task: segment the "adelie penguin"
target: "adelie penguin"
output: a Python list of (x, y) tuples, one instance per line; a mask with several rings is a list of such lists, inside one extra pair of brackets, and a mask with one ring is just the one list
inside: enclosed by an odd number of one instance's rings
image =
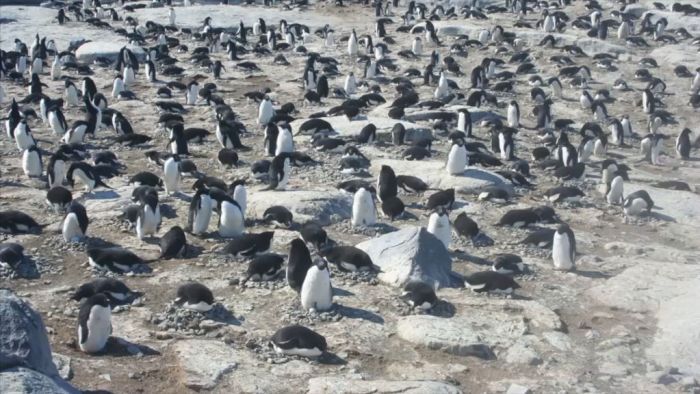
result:
[(448, 250), (451, 242), (451, 224), (450, 224), (448, 212), (444, 208), (437, 210), (430, 215), (428, 224), (427, 229), (430, 233), (436, 236), (444, 245)]
[(231, 198), (223, 200), (220, 204), (220, 210), (218, 232), (221, 237), (227, 238), (236, 237), (242, 234), (245, 229), (245, 220), (244, 213), (240, 205), (236, 201)]
[(623, 203), (623, 211), (626, 216), (635, 216), (643, 214), (649, 214), (652, 208), (654, 207), (654, 203), (649, 194), (644, 190), (639, 190), (629, 194), (624, 200)]
[(283, 269), (284, 257), (276, 254), (265, 254), (256, 256), (249, 262), (245, 277), (242, 281), (243, 284), (249, 280), (256, 281), (268, 281), (273, 280), (279, 276)]
[(512, 254), (506, 254), (508, 253), (495, 256), (494, 261), (492, 267), (492, 271), (497, 272), (503, 274), (513, 275), (514, 274), (521, 274), (527, 272), (527, 266), (523, 262), (522, 257)]
[(286, 278), (287, 282), (292, 289), (300, 293), (308, 271), (313, 263), (310, 253), (304, 241), (300, 239), (295, 239), (291, 241), (286, 271)]
[(86, 192), (90, 193), (97, 187), (111, 188), (104, 183), (94, 171), (92, 166), (83, 162), (72, 162), (70, 165), (66, 174), (66, 180), (71, 187), (75, 187), (75, 178), (79, 179), (85, 187)]
[(169, 144), (172, 155), (182, 155), (186, 156), (189, 155), (188, 143), (184, 131), (184, 125), (180, 123), (177, 123), (170, 129)]
[(380, 170), (377, 182), (377, 189), (378, 193), (377, 196), (380, 202), (387, 198), (392, 197), (396, 197), (398, 194), (398, 187), (395, 173), (393, 169), (389, 166), (383, 165)]
[(17, 270), (24, 260), (24, 250), (23, 246), (17, 243), (2, 243), (0, 246), (0, 267), (8, 267), (13, 270)]
[(192, 234), (199, 235), (203, 235), (207, 230), (210, 222), (212, 210), (212, 200), (209, 194), (209, 190), (205, 188), (200, 188), (195, 194), (190, 204), (188, 219), (188, 229)]
[(373, 271), (375, 267), (371, 259), (367, 253), (360, 249), (353, 246), (335, 246), (323, 249), (319, 252), (327, 261), (334, 264), (342, 271), (352, 272), (363, 271)]
[(170, 230), (163, 235), (160, 240), (160, 252), (159, 259), (170, 259), (178, 257), (186, 257), (188, 246), (186, 236), (184, 230), (178, 226), (173, 226)]
[(540, 221), (540, 217), (534, 210), (530, 209), (515, 209), (507, 212), (502, 216), (497, 225), (504, 226), (510, 226), (518, 228), (521, 227), (526, 227), (539, 221)]
[(290, 153), (281, 153), (273, 158), (269, 168), (269, 185), (268, 190), (284, 190), (287, 188), (291, 170), (291, 162), (292, 158)]
[(323, 258), (319, 258), (311, 265), (306, 274), (301, 288), (300, 297), (301, 304), (304, 309), (311, 312), (319, 312), (331, 309), (333, 304), (332, 299), (332, 289), (329, 271), (327, 261)]
[(140, 200), (140, 207), (138, 217), (136, 223), (136, 232), (139, 240), (143, 240), (147, 236), (154, 236), (157, 232), (161, 222), (160, 207), (157, 194), (149, 193), (142, 196)]
[(520, 111), (518, 103), (514, 100), (510, 102), (507, 111), (507, 119), (509, 127), (518, 128), (520, 125), (519, 121), (520, 117)]
[(366, 189), (360, 188), (355, 194), (353, 200), (351, 225), (354, 227), (364, 227), (374, 225), (376, 222), (376, 209), (372, 193)]
[(22, 168), (24, 173), (27, 177), (34, 178), (41, 177), (43, 171), (42, 156), (40, 151), (36, 145), (32, 145), (23, 151), (22, 156)]
[(313, 221), (306, 221), (301, 227), (299, 231), (301, 237), (304, 242), (309, 245), (313, 245), (315, 247), (320, 250), (325, 245), (328, 243), (328, 237), (326, 231), (317, 222)]
[(89, 219), (85, 207), (76, 201), (73, 201), (68, 208), (62, 223), (62, 235), (65, 242), (76, 242), (85, 236), (89, 223)]
[(118, 279), (110, 278), (100, 278), (91, 281), (80, 286), (72, 296), (71, 299), (75, 301), (81, 302), (97, 294), (103, 293), (102, 294), (106, 295), (112, 305), (123, 303), (136, 294), (130, 290), (128, 286)]
[(432, 194), (428, 199), (426, 205), (426, 210), (436, 210), (442, 208), (447, 210), (451, 210), (454, 204), (455, 200), (455, 189), (451, 188), (452, 189), (441, 190), (437, 192)]
[(326, 340), (323, 336), (308, 328), (298, 325), (290, 325), (282, 328), (276, 331), (272, 337), (270, 343), (271, 347), (279, 354), (292, 355), (300, 356), (310, 358), (321, 356), (327, 349), (327, 344)]
[(199, 312), (207, 312), (211, 310), (215, 303), (214, 297), (212, 292), (209, 288), (198, 282), (191, 282), (181, 285), (177, 290), (177, 298), (175, 299), (175, 303), (183, 308)]
[(438, 300), (434, 287), (420, 280), (411, 280), (404, 287), (400, 298), (409, 304), (409, 306), (426, 311), (432, 309), (437, 304)]
[(79, 347), (83, 352), (90, 353), (97, 353), (104, 349), (112, 332), (111, 315), (109, 300), (105, 294), (99, 293), (90, 297), (82, 303), (79, 311), (78, 320), (78, 343)]
[(618, 171), (613, 175), (612, 179), (606, 185), (605, 194), (605, 198), (608, 204), (613, 205), (619, 205), (623, 203), (624, 185), (624, 175)]
[(678, 136), (676, 140), (676, 151), (679, 157), (686, 160), (690, 158), (691, 143), (690, 138), (691, 130), (688, 128), (684, 128)]
[(485, 292), (489, 292), (509, 294), (520, 287), (511, 276), (492, 271), (482, 271), (464, 277), (465, 285), (473, 291), (478, 293)]
[(266, 223), (275, 225), (279, 227), (290, 228), (293, 224), (293, 216), (292, 212), (285, 207), (277, 205), (279, 206), (273, 206), (266, 209), (263, 214), (263, 219)]
[(576, 242), (574, 234), (570, 227), (566, 224), (562, 224), (557, 229), (554, 234), (552, 248), (552, 256), (554, 268), (558, 270), (571, 270), (575, 268), (576, 246)]
[(0, 233), (18, 234), (27, 233), (34, 233), (36, 234), (41, 233), (43, 226), (39, 224), (29, 215), (23, 212), (15, 210), (9, 210), (7, 211), (0, 211)]
[(179, 191), (180, 176), (180, 172), (179, 167), (180, 159), (178, 155), (174, 154), (165, 160), (163, 164), (163, 170), (164, 174), (163, 178), (165, 191), (166, 194), (170, 195)]
[(274, 235), (274, 231), (267, 231), (269, 232), (255, 233), (247, 233), (231, 241), (224, 247), (223, 252), (231, 255), (235, 257), (252, 257), (259, 254), (263, 254), (269, 251), (272, 241)]
[(585, 194), (578, 187), (572, 186), (560, 186), (558, 187), (552, 188), (545, 191), (544, 195), (547, 200), (554, 203), (565, 202), (578, 202)]
[(447, 162), (445, 167), (449, 175), (459, 175), (463, 174), (467, 165), (468, 157), (468, 153), (464, 145), (464, 140), (458, 137), (453, 143), (448, 156)]
[(138, 266), (146, 264), (147, 262), (136, 255), (132, 252), (120, 247), (96, 247), (87, 249), (88, 261), (90, 266), (102, 270), (108, 270), (117, 273), (124, 273), (132, 271)]

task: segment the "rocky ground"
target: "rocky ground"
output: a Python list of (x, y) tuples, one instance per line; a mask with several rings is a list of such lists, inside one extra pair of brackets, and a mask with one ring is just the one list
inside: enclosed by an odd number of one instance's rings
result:
[[(687, 105), (690, 80), (674, 76), (673, 67), (683, 64), (693, 71), (700, 63), (700, 55), (687, 40), (675, 45), (653, 44), (646, 50), (629, 47), (613, 35), (606, 41), (586, 37), (586, 32), (570, 28), (560, 37), (564, 43), (578, 43), (591, 57), (575, 58), (594, 72), (590, 90), (609, 89), (616, 78), (625, 78), (633, 91), (611, 91), (615, 101), (607, 105), (610, 116), (630, 115), (634, 130), (645, 135), (647, 117), (636, 104), (645, 83), (633, 79), (642, 57), (654, 57), (660, 66), (649, 70), (669, 85), (663, 101), (678, 123), (663, 126), (661, 132), (670, 135), (660, 167), (641, 160), (636, 139), (631, 147), (610, 147), (608, 155), (632, 167), (625, 193), (645, 188), (657, 205), (651, 216), (625, 220), (619, 207), (606, 206), (599, 190), (600, 157), (589, 163), (586, 180), (575, 183), (587, 193), (581, 203), (555, 205), (558, 216), (575, 230), (579, 253), (575, 272), (554, 272), (549, 251), (516, 244), (531, 231), (493, 226), (506, 210), (545, 204), (542, 192), (559, 183), (549, 172), (532, 167), (534, 189), (515, 188), (517, 198), (505, 205), (477, 201), (472, 191), (504, 180), (448, 176), (442, 167), (451, 144), (444, 136), (436, 136), (432, 158), (417, 163), (399, 160), (403, 148), (389, 145), (388, 133), (395, 122), (387, 117), (387, 104), (370, 109), (366, 120), (328, 119), (342, 136), (355, 135), (369, 120), (378, 126), (382, 142), (360, 148), (372, 161), (369, 182), (374, 182), (382, 164), (390, 164), (398, 174), (418, 175), (433, 188), (460, 188), (456, 213), (466, 211), (495, 243), (490, 247), (475, 247), (453, 235), (451, 269), (462, 275), (488, 269), (491, 256), (504, 252), (521, 254), (532, 273), (516, 279), (522, 287), (513, 298), (475, 294), (465, 288), (442, 288), (437, 292), (442, 302), (431, 314), (412, 313), (398, 298), (401, 290), (381, 280), (332, 272), (336, 306), (331, 311), (312, 315), (301, 310), (297, 295), (282, 282), (239, 284), (247, 264), (216, 252), (226, 242), (214, 232), (203, 238), (187, 235), (194, 251), (186, 258), (152, 263), (152, 272), (125, 276), (121, 279), (143, 296), (113, 312), (113, 336), (104, 354), (86, 355), (76, 348), (77, 303), (69, 300), (72, 290), (98, 275), (88, 268), (85, 245), (114, 242), (148, 259), (158, 256), (157, 242), (141, 242), (115, 218), (130, 201), (129, 177), (140, 170), (163, 171), (145, 160), (144, 147), (126, 148), (113, 143), (113, 130), (100, 130), (90, 144), (114, 150), (126, 167), (122, 176), (106, 181), (113, 189), (84, 194), (79, 185), (72, 193), (87, 209), (91, 221), (86, 244), (64, 245), (58, 227), (63, 217), (46, 208), (44, 181), (25, 178), (14, 141), (0, 137), (0, 210), (21, 209), (48, 226), (42, 235), (1, 236), (0, 240), (22, 243), (30, 260), (20, 274), (0, 270), (0, 283), (31, 303), (42, 316), (60, 374), (78, 389), (120, 393), (197, 391), (274, 393), (301, 392), (525, 393), (582, 392), (637, 393), (700, 392), (700, 312), (695, 303), (700, 282), (699, 239), (700, 196), (694, 191), (675, 191), (651, 186), (661, 180), (683, 180), (695, 190), (700, 183), (697, 159), (678, 161), (673, 150), (675, 136), (686, 126), (697, 132), (698, 113)], [(271, 192), (251, 179), (249, 164), (262, 157), (262, 131), (256, 126), (257, 104), (248, 104), (242, 94), (268, 86), (279, 103), (293, 102), (300, 110), (297, 119), (341, 103), (328, 98), (322, 106), (303, 107), (300, 80), (305, 57), (286, 52), (290, 67), (273, 66), (272, 57), (250, 58), (263, 69), (254, 75), (239, 72), (221, 51), (212, 55), (227, 67), (216, 92), (230, 104), (250, 131), (242, 141), (253, 150), (241, 153), (239, 168), (223, 168), (214, 157), (220, 146), (212, 134), (203, 144), (191, 144), (192, 158), (201, 171), (228, 181), (248, 178), (248, 230), (258, 232), (272, 228), (254, 222), (268, 206), (280, 204), (292, 209), (297, 223), (313, 218), (321, 222), (335, 241), (354, 245), (397, 229), (428, 225), (424, 203), (429, 195), (401, 194), (410, 216), (365, 230), (350, 227), (352, 195), (334, 189), (337, 182), (352, 178), (339, 171), (340, 154), (314, 152), (306, 136), (296, 137), (297, 149), (310, 155), (320, 163), (292, 169), (289, 192)], [(301, 10), (213, 5), (177, 8), (178, 26), (196, 28), (207, 15), (215, 26), (232, 27), (240, 20), (251, 26), (259, 16), (274, 25), (281, 19), (306, 24), (314, 31), (329, 22), (340, 38), (355, 28), (359, 36), (374, 33), (373, 9), (356, 5), (340, 8), (321, 2)], [(0, 7), (0, 48), (11, 50), (15, 36), (30, 44), (35, 33), (54, 39), (61, 50), (76, 38), (125, 43), (121, 36), (76, 22), (60, 26), (51, 21), (57, 11), (39, 7)], [(457, 27), (471, 36), (498, 23), (526, 40), (542, 79), (557, 74), (557, 67), (547, 59), (561, 51), (536, 46), (545, 33), (536, 29), (512, 28), (512, 14), (491, 14), (487, 20), (458, 19), (435, 22), (437, 28)], [(281, 326), (294, 323), (307, 325), (327, 338), (330, 354), (318, 360), (277, 356), (267, 346), (268, 337)], [(163, 150), (168, 136), (156, 126), (155, 87), (140, 74), (134, 90), (139, 101), (110, 100), (110, 106), (126, 114), (137, 132), (153, 137), (151, 149)], [(178, 284), (195, 279), (212, 289), (219, 304), (206, 316), (182, 311), (171, 305)], [(184, 178), (181, 194), (160, 198), (164, 217), (161, 234), (174, 225), (185, 225), (193, 178)], [(554, 117), (574, 119), (576, 128), (593, 117), (578, 104), (579, 89), (566, 86), (563, 99), (554, 101)], [(330, 79), (331, 86), (342, 86), (347, 71), (361, 76), (362, 67), (347, 57), (345, 41), (328, 50), (316, 36), (305, 46), (340, 59), (341, 77)], [(449, 76), (467, 93), (469, 71), (487, 55), (508, 59), (512, 53), (494, 55), (494, 43), (457, 59), (467, 76)], [(535, 125), (526, 77), (519, 76), (514, 93), (497, 93), (499, 103), (518, 97), (525, 126)], [(189, 107), (185, 126), (215, 129), (214, 114), (210, 106)], [(691, 34), (700, 35), (700, 18), (654, 10), (654, 15), (667, 17), (671, 29), (685, 27)], [(516, 154), (527, 161), (538, 142), (535, 131), (524, 129), (516, 137)], [(390, 50), (410, 49), (411, 34), (394, 32), (405, 7), (403, 3), (386, 29), (396, 41)], [(604, 51), (617, 54), (616, 72), (596, 69), (591, 56)], [(285, 255), (296, 231), (275, 229), (273, 251)], [(144, 24), (147, 20), (168, 21), (166, 8), (146, 8), (130, 14)], [(31, 121), (32, 131), (51, 151), (58, 140), (41, 121)], [(93, 66), (98, 90), (111, 91), (112, 72)], [(49, 97), (61, 97), (64, 85), (43, 75)], [(7, 97), (25, 97), (25, 87), (2, 80)], [(505, 115), (505, 108), (488, 106), (473, 110), (474, 116)], [(400, 69), (425, 67), (427, 56), (413, 61), (397, 60)], [(208, 73), (188, 65), (187, 54), (177, 55), (188, 75)], [(587, 15), (583, 2), (565, 8), (569, 15)], [(414, 81), (423, 100), (432, 97), (433, 88)], [(475, 136), (489, 146), (487, 128), (475, 124)], [(650, 0), (630, 6), (638, 14), (653, 8)], [(84, 116), (79, 108), (66, 109), (69, 123)], [(605, 19), (619, 4), (601, 0)], [(388, 83), (381, 90), (389, 103), (396, 94)], [(407, 126), (431, 129), (431, 123), (418, 121)], [(200, 44), (178, 36), (191, 50)], [(537, 12), (524, 18), (534, 25), (539, 18)], [(507, 63), (500, 69), (514, 71), (516, 66)]]

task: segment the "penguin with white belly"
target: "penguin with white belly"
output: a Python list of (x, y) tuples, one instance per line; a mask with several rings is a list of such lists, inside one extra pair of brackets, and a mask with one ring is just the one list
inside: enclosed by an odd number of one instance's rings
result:
[(268, 190), (286, 190), (290, 176), (291, 168), (291, 153), (282, 153), (274, 157), (269, 168), (269, 185)]
[(468, 160), (468, 153), (464, 144), (464, 140), (461, 138), (456, 138), (449, 152), (447, 162), (445, 167), (449, 175), (460, 175), (464, 173)]
[(163, 165), (164, 174), (163, 178), (164, 182), (165, 194), (170, 195), (179, 191), (180, 175), (179, 167), (180, 159), (178, 155), (173, 155), (166, 159)]
[(371, 192), (364, 188), (360, 188), (355, 194), (353, 199), (352, 214), (352, 220), (351, 222), (353, 227), (364, 227), (374, 225), (376, 222), (376, 209), (373, 196)]
[(139, 240), (143, 240), (147, 236), (154, 236), (157, 232), (161, 222), (160, 207), (157, 194), (148, 193), (143, 195), (141, 199), (140, 209), (136, 223), (136, 230)]
[(207, 230), (210, 222), (212, 211), (212, 200), (209, 194), (209, 190), (204, 188), (197, 190), (190, 204), (188, 219), (188, 229), (192, 234), (199, 235), (203, 235)]
[(304, 279), (301, 289), (300, 297), (302, 307), (306, 310), (312, 312), (319, 312), (329, 310), (333, 306), (332, 297), (332, 289), (329, 270), (327, 261), (322, 258), (318, 258), (308, 270)]
[(283, 124), (278, 127), (278, 132), (276, 140), (275, 149), (275, 156), (279, 155), (283, 153), (294, 153), (294, 144), (291, 127), (287, 124)]
[(87, 353), (96, 353), (103, 350), (112, 332), (111, 317), (111, 311), (108, 299), (106, 295), (100, 293), (90, 297), (81, 305), (78, 317), (78, 343), (81, 350)]
[(23, 151), (22, 158), (22, 167), (24, 172), (27, 177), (40, 177), (43, 172), (43, 168), (41, 152), (39, 150), (36, 145), (34, 145)]
[(76, 242), (85, 236), (89, 223), (89, 219), (85, 207), (76, 201), (73, 201), (68, 208), (62, 224), (62, 234), (65, 242)]
[(175, 299), (175, 303), (183, 308), (199, 312), (207, 312), (211, 310), (215, 302), (213, 294), (209, 288), (198, 282), (190, 282), (180, 286), (177, 291), (177, 298)]
[(566, 224), (562, 224), (557, 229), (554, 234), (552, 248), (552, 256), (555, 269), (567, 271), (575, 268), (576, 242), (574, 234), (570, 227)]
[(317, 357), (322, 355), (327, 349), (327, 344), (326, 340), (323, 336), (308, 328), (298, 325), (290, 325), (282, 328), (275, 332), (271, 339), (270, 344), (276, 353), (280, 354), (301, 356), (304, 357)]
[(220, 211), (218, 227), (218, 232), (221, 237), (228, 238), (239, 236), (243, 233), (245, 229), (244, 214), (239, 204), (231, 198), (223, 200), (220, 204)]
[(507, 117), (509, 127), (517, 128), (519, 127), (520, 111), (518, 103), (514, 100), (512, 100), (509, 105), (507, 111)]
[(444, 245), (447, 250), (451, 242), (451, 226), (448, 213), (446, 209), (438, 209), (430, 215), (427, 230), (432, 234), (436, 236)]

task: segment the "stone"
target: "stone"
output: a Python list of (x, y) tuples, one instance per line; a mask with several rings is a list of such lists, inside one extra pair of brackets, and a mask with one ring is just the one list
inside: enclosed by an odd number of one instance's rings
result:
[(570, 338), (565, 334), (561, 332), (555, 331), (549, 331), (542, 334), (543, 338), (552, 346), (561, 351), (565, 352), (571, 350), (572, 347)]
[(183, 384), (187, 387), (194, 390), (210, 390), (216, 387), (222, 377), (236, 368), (236, 354), (235, 350), (216, 340), (209, 340), (189, 339), (173, 343), (173, 349), (177, 358), (179, 367), (182, 371)]
[(262, 218), (264, 211), (273, 205), (282, 205), (291, 211), (295, 222), (300, 223), (313, 219), (323, 226), (331, 224), (339, 220), (346, 220), (350, 218), (352, 213), (352, 195), (339, 190), (307, 190), (267, 191), (260, 190), (248, 194), (247, 209), (247, 217)]
[(53, 353), (53, 361), (58, 371), (60, 377), (65, 380), (71, 380), (73, 375), (72, 366), (72, 359), (69, 357), (61, 354)]
[(524, 386), (518, 384), (512, 383), (509, 387), (506, 392), (506, 394), (530, 394), (532, 393), (530, 389)]
[(434, 394), (454, 394), (463, 393), (458, 388), (449, 384), (435, 381), (416, 381), (404, 380), (400, 381), (382, 380), (367, 380), (345, 379), (341, 377), (315, 377), (308, 380), (308, 394), (360, 394), (373, 393), (380, 394), (384, 393), (421, 394), (429, 393)]
[(465, 315), (458, 315), (448, 319), (429, 315), (413, 315), (401, 317), (397, 323), (397, 333), (399, 337), (409, 342), (426, 347), (433, 350), (439, 350), (459, 356), (473, 356), (485, 359), (494, 359), (495, 355), (492, 349), (496, 346), (503, 347), (509, 347), (527, 332), (528, 328), (521, 318), (494, 310), (484, 311), (480, 310), (470, 311)]
[(92, 41), (82, 44), (76, 51), (76, 56), (79, 61), (86, 63), (91, 63), (98, 57), (106, 57), (114, 62), (118, 57), (121, 48), (126, 45), (129, 50), (131, 50), (140, 62), (145, 62), (146, 54), (142, 48), (123, 42), (101, 41)]
[(532, 336), (527, 336), (520, 339), (505, 352), (505, 361), (511, 364), (538, 365), (542, 363), (542, 359), (538, 353), (532, 347)]
[(377, 277), (382, 281), (393, 286), (402, 287), (411, 280), (422, 280), (430, 284), (436, 283), (441, 287), (463, 287), (463, 282), (459, 276), (452, 272), (452, 261), (448, 251), (439, 239), (422, 227), (408, 227), (361, 243), (355, 246), (366, 252), (375, 264), (381, 268), (381, 272)]
[(444, 167), (445, 165), (444, 161), (432, 160), (422, 160), (419, 165), (412, 161), (391, 159), (377, 159), (372, 161), (371, 169), (373, 173), (378, 173), (382, 165), (387, 165), (391, 167), (397, 175), (410, 175), (418, 177), (428, 184), (431, 189), (445, 189), (454, 188), (457, 193), (470, 194), (476, 194), (485, 188), (495, 186), (506, 189), (512, 196), (513, 192), (512, 184), (499, 175), (490, 171), (475, 167), (468, 166), (462, 174), (458, 175), (452, 175), (448, 174)]
[(73, 389), (64, 382), (62, 384), (49, 377), (34, 370), (22, 367), (11, 367), (0, 371), (0, 393), (30, 393), (53, 394), (63, 394), (78, 393), (78, 391)]

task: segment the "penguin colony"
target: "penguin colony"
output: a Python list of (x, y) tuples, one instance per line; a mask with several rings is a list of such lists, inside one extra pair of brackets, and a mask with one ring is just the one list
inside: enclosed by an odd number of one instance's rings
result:
[[(119, 2), (108, 7), (95, 0), (50, 3), (58, 12), (54, 23), (68, 29), (89, 24), (129, 43), (115, 55), (84, 62), (75, 53), (83, 41), (60, 47), (50, 36), (18, 37), (0, 52), (0, 104), (3, 108), (3, 190), (15, 183), (45, 192), (46, 211), (34, 217), (14, 207), (14, 196), (2, 197), (0, 264), (14, 270), (28, 258), (23, 244), (58, 231), (63, 242), (85, 244), (85, 259), (98, 278), (80, 285), (71, 297), (80, 304), (77, 325), (77, 346), (86, 353), (103, 352), (112, 333), (111, 308), (134, 297), (126, 275), (142, 264), (169, 270), (169, 259), (205, 260), (207, 254), (221, 253), (246, 262), (247, 268), (242, 282), (284, 280), (297, 295), (299, 306), (310, 314), (334, 309), (332, 278), (336, 272), (380, 272), (368, 255), (342, 238), (331, 237), (317, 219), (297, 223), (284, 191), (302, 189), (306, 171), (328, 177), (314, 180), (326, 190), (336, 187), (347, 194), (353, 211), (347, 221), (357, 232), (382, 223), (423, 225), (448, 250), (456, 252), (456, 244), (477, 248), (494, 244), (476, 242), (485, 236), (480, 227), (531, 229), (524, 239), (510, 241), (551, 250), (551, 270), (576, 270), (577, 230), (562, 219), (583, 200), (641, 227), (654, 216), (654, 189), (691, 190), (680, 174), (645, 191), (634, 178), (635, 171), (669, 167), (692, 159), (698, 140), (694, 124), (683, 125), (674, 118), (679, 99), (693, 111), (700, 107), (700, 64), (672, 65), (646, 56), (652, 49), (681, 44), (700, 49), (700, 39), (649, 11), (642, 14), (627, 12), (625, 3), (587, 1), (583, 7), (566, 0), (543, 2), (519, 0), (481, 4), (480, 0), (430, 7), (418, 1), (334, 2), (327, 8), (373, 8), (373, 27), (311, 26), (283, 18), (285, 10), (315, 11), (306, 1), (264, 3), (283, 17), (232, 22), (211, 14), (195, 27), (177, 19), (190, 7), (155, 1), (152, 6), (165, 7), (162, 20), (144, 20), (137, 15), (143, 3)], [(389, 165), (372, 165), (378, 155), (413, 161), (418, 174), (422, 161), (443, 160), (440, 177), (463, 177), (468, 167), (488, 170), (504, 182), (470, 194), (438, 186), (410, 173), (398, 173)], [(469, 269), (462, 282), (475, 293), (513, 293), (521, 287), (515, 278), (531, 271), (520, 255), (495, 253), (489, 270)], [(299, 325), (282, 326), (270, 336), (270, 347), (280, 354), (317, 358), (333, 347), (321, 333)], [(626, 48), (641, 68), (607, 87), (599, 81), (621, 68), (618, 52), (593, 52), (567, 41), (561, 34), (570, 30)], [(172, 290), (172, 298), (179, 307), (206, 314), (220, 299), (203, 283), (186, 281)], [(441, 302), (436, 284), (412, 279), (396, 297), (424, 314)], [(118, 217), (129, 224), (129, 235), (114, 237), (115, 227), (102, 219), (92, 221), (94, 200), (117, 199), (124, 191), (131, 202)], [(260, 213), (248, 209), (250, 195), (274, 191), (276, 204)], [(285, 69), (299, 66), (296, 91), (275, 91), (281, 84), (276, 70)], [(461, 207), (479, 203), (500, 214), (489, 223), (479, 222)], [(125, 237), (133, 237), (136, 245), (156, 244), (160, 251), (150, 260), (122, 245)], [(672, 67), (676, 80), (687, 89), (671, 93), (655, 70)], [(700, 15), (693, 5), (674, 3), (672, 11), (681, 15)], [(199, 253), (190, 246), (206, 239), (222, 244)], [(371, 122), (376, 113), (385, 113), (393, 125), (380, 127)], [(634, 114), (619, 111), (619, 101), (634, 102)], [(494, 15), (504, 16), (511, 24), (485, 25)], [(525, 38), (520, 32), (546, 32), (541, 41)], [(246, 93), (247, 77), (266, 81)], [(275, 242), (276, 232), (285, 232), (286, 243)], [(136, 115), (133, 103), (149, 116)]]

